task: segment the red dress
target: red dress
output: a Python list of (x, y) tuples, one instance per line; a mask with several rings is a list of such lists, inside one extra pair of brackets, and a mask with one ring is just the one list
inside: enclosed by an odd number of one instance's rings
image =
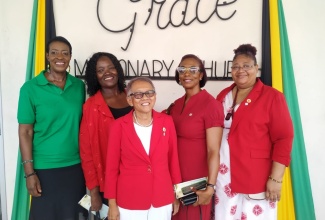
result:
[[(206, 139), (206, 129), (213, 127), (222, 127), (223, 125), (224, 115), (221, 103), (215, 100), (206, 90), (202, 90), (201, 92), (191, 97), (183, 109), (185, 99), (185, 95), (177, 100), (172, 108), (170, 113), (173, 118), (176, 130), (178, 140), (178, 151), (181, 173), (182, 177), (182, 181), (186, 181), (202, 177), (208, 176), (207, 150)], [(176, 220), (196, 220), (200, 219), (200, 211), (202, 216), (202, 220), (209, 220), (212, 204), (194, 207), (192, 206), (181, 206), (179, 212), (171, 219)]]

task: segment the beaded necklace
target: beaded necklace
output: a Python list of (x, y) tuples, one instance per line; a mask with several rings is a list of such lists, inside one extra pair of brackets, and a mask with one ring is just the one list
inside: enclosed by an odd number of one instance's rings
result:
[(151, 120), (149, 124), (145, 125), (140, 124), (137, 119), (135, 112), (134, 110), (133, 114), (135, 121), (136, 124), (142, 127), (147, 127), (151, 126), (153, 122), (153, 117)]

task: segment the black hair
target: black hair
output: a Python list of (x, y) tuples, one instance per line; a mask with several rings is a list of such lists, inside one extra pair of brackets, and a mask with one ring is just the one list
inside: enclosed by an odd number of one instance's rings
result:
[[(184, 55), (181, 59), (180, 63), (184, 60), (190, 58), (192, 58), (199, 62), (199, 66), (200, 70), (199, 71), (203, 74), (202, 81), (201, 79), (199, 83), (200, 87), (200, 88), (204, 87), (207, 81), (207, 76), (202, 60), (197, 56), (193, 54), (186, 54), (188, 55)], [(175, 70), (175, 80), (179, 85), (179, 74), (177, 70)]]
[(256, 47), (255, 47), (250, 44), (243, 44), (238, 47), (239, 48), (234, 49), (234, 52), (235, 54), (233, 58), (234, 61), (237, 57), (237, 56), (241, 55), (245, 55), (245, 56), (249, 57), (254, 60), (254, 64), (256, 65), (257, 64), (256, 55), (257, 50)]
[(48, 41), (46, 45), (46, 53), (49, 53), (49, 48), (51, 43), (56, 42), (61, 42), (65, 44), (69, 47), (70, 53), (71, 55), (72, 53), (72, 47), (69, 41), (65, 38), (61, 36), (57, 36), (53, 38)]
[(99, 58), (104, 57), (108, 57), (112, 62), (118, 74), (118, 89), (120, 92), (124, 92), (125, 88), (125, 82), (124, 73), (121, 65), (117, 58), (112, 54), (111, 53), (103, 52), (98, 52), (94, 54), (93, 54), (91, 58), (88, 60), (85, 73), (85, 79), (87, 87), (87, 93), (91, 96), (93, 96), (97, 91), (101, 89), (101, 85), (99, 83), (97, 78), (96, 67)]

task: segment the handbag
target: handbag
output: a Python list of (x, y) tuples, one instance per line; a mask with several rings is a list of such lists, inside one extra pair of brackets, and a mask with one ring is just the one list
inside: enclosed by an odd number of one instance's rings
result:
[(195, 203), (198, 199), (198, 198), (197, 194), (193, 193), (195, 194), (191, 194), (187, 196), (185, 196), (179, 199), (181, 203), (185, 206), (191, 205)]
[[(192, 193), (186, 193), (189, 194), (179, 199), (184, 206), (190, 205), (195, 203), (198, 199), (198, 197), (196, 193), (195, 193), (190, 189)], [(203, 181), (191, 187), (197, 188), (195, 189), (199, 190), (207, 188), (206, 187), (206, 181)], [(187, 186), (186, 188), (183, 188), (182, 191), (183, 191), (187, 190)], [(185, 194), (184, 191), (183, 194)]]
[(190, 205), (194, 203), (198, 200), (198, 198), (197, 194), (192, 191), (192, 188), (195, 188), (197, 190), (202, 190), (206, 188), (207, 182), (207, 178), (205, 177), (201, 178), (177, 184), (174, 186), (176, 195), (176, 198), (180, 200), (181, 203), (185, 206)]

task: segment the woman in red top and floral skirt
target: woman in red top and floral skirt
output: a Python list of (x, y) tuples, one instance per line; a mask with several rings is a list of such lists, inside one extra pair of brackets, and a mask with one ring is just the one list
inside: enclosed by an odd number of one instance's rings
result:
[(216, 99), (222, 102), (225, 114), (223, 135), (220, 154), (220, 170), (217, 180), (215, 215), (215, 220), (233, 220), (238, 219), (247, 220), (273, 220), (277, 219), (277, 202), (281, 197), (282, 180), (286, 167), (290, 162), (290, 155), (292, 147), (293, 133), (293, 128), (292, 123), (284, 95), (275, 89), (265, 85), (257, 78), (258, 68), (256, 57), (256, 48), (249, 44), (243, 44), (234, 50), (234, 55), (231, 72), (234, 83), (220, 92)]

